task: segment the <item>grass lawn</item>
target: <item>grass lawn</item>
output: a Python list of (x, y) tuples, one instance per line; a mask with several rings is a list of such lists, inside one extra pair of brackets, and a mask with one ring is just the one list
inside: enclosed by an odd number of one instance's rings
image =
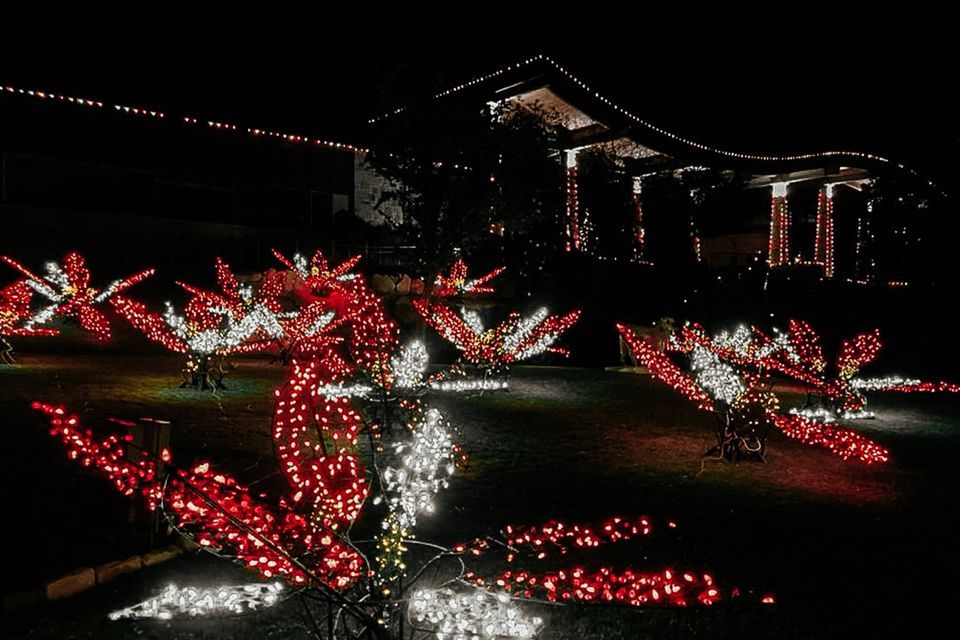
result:
[[(534, 524), (553, 518), (594, 522), (612, 515), (649, 515), (656, 525), (675, 520), (678, 529), (613, 548), (604, 561), (620, 567), (693, 569), (712, 573), (725, 591), (735, 586), (745, 593), (777, 595), (773, 607), (731, 601), (711, 609), (645, 610), (575, 607), (535, 607), (547, 621), (542, 638), (735, 637), (805, 638), (917, 635), (957, 623), (950, 606), (960, 599), (956, 534), (958, 462), (960, 458), (960, 399), (924, 395), (871, 398), (878, 419), (857, 423), (866, 434), (892, 450), (891, 464), (869, 468), (771, 434), (767, 463), (701, 464), (701, 454), (711, 445), (713, 420), (669, 389), (644, 376), (591, 369), (517, 367), (508, 393), (436, 401), (458, 427), (471, 464), (437, 499), (437, 514), (422, 521), (417, 538), (446, 545), (496, 531), (505, 524)], [(231, 389), (218, 395), (178, 389), (180, 361), (169, 356), (71, 355), (22, 355), (22, 365), (0, 369), (0, 401), (6, 436), (3, 457), (5, 520), (14, 538), (7, 542), (4, 593), (37, 588), (46, 580), (80, 566), (89, 566), (136, 552), (144, 540), (128, 524), (128, 504), (103, 483), (71, 467), (28, 404), (34, 399), (65, 404), (91, 426), (103, 425), (107, 417), (170, 419), (175, 460), (185, 464), (201, 456), (263, 488), (279, 485), (270, 436), (271, 391), (282, 379), (283, 369), (260, 360), (242, 360), (227, 382)], [(64, 602), (43, 604), (14, 613), (10, 627), (13, 637), (295, 637), (311, 637), (297, 597), (265, 613), (235, 619), (139, 624), (105, 622), (106, 612), (146, 597), (172, 580), (180, 585), (215, 580), (237, 583), (254, 578), (227, 562), (205, 555), (180, 559), (124, 577)], [(372, 524), (360, 521), (359, 534)]]

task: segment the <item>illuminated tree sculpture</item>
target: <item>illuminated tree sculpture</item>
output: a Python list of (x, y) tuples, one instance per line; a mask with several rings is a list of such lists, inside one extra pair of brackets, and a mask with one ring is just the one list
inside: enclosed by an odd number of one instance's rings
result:
[(861, 435), (830, 420), (820, 421), (803, 416), (785, 414), (780, 411), (779, 401), (759, 374), (743, 371), (716, 354), (725, 352), (697, 325), (687, 325), (681, 329), (676, 348), (690, 355), (693, 375), (689, 375), (672, 362), (668, 355), (654, 348), (627, 326), (617, 325), (637, 361), (655, 377), (671, 386), (696, 403), (699, 408), (717, 413), (721, 420), (715, 451), (724, 458), (752, 454), (763, 457), (765, 445), (765, 428), (775, 427), (789, 437), (810, 445), (822, 446), (844, 459), (857, 459), (867, 464), (887, 462), (890, 451)]
[[(278, 465), (289, 487), (273, 498), (253, 491), (207, 460), (179, 467), (167, 448), (154, 457), (134, 448), (128, 436), (111, 434), (99, 439), (64, 408), (40, 403), (33, 405), (51, 422), (51, 434), (65, 445), (68, 457), (108, 480), (126, 496), (141, 495), (149, 507), (161, 510), (176, 530), (194, 539), (204, 549), (229, 556), (269, 581), (282, 580), (338, 607), (329, 635), (382, 638), (400, 636), (404, 618), (442, 638), (464, 633), (476, 638), (532, 637), (543, 623), (519, 609), (516, 598), (545, 596), (551, 602), (617, 602), (634, 606), (709, 604), (721, 597), (708, 574), (576, 568), (529, 576), (510, 570), (487, 582), (463, 568), (463, 560), (480, 554), (479, 542), (448, 549), (415, 540), (416, 527), (436, 512), (435, 501), (466, 457), (456, 443), (457, 429), (429, 402), (430, 394), (452, 390), (426, 374), (427, 353), (418, 341), (401, 346), (398, 329), (363, 278), (346, 270), (323, 268), (321, 258), (315, 256), (316, 269), (294, 269), (305, 302), (296, 316), (283, 319), (292, 357), (285, 382), (275, 391), (272, 432)], [(273, 602), (280, 587), (201, 589), (195, 587), (168, 589), (156, 597), (113, 613), (112, 619), (152, 616), (168, 618), (183, 611), (193, 615), (227, 609), (236, 612)], [(589, 547), (649, 533), (649, 522), (612, 519), (598, 529), (553, 522), (535, 529), (507, 528), (508, 546), (552, 551), (562, 545)], [(173, 332), (169, 322), (125, 299), (116, 302), (151, 338), (187, 341)], [(424, 584), (425, 570), (453, 557), (461, 568), (444, 587)], [(361, 514), (378, 518), (381, 531), (371, 543), (353, 541), (351, 531)], [(432, 557), (410, 570), (412, 549), (427, 550)]]
[(24, 283), (48, 301), (41, 309), (24, 320), (22, 327), (28, 330), (47, 323), (56, 317), (74, 319), (99, 342), (108, 341), (111, 335), (109, 320), (96, 306), (105, 302), (126, 289), (140, 282), (153, 274), (153, 269), (144, 270), (129, 277), (113, 281), (102, 290), (90, 286), (91, 275), (83, 257), (79, 253), (71, 252), (64, 257), (62, 266), (53, 261), (45, 264), (47, 274), (42, 277), (35, 274), (17, 261), (7, 256), (0, 256), (2, 260), (25, 276)]
[[(414, 305), (423, 320), (460, 351), (462, 361), (481, 368), (485, 380), (504, 374), (510, 365), (547, 352), (567, 354), (566, 350), (553, 346), (557, 339), (578, 321), (580, 311), (574, 311), (562, 316), (550, 316), (546, 308), (542, 308), (526, 318), (515, 312), (510, 313), (505, 321), (490, 329), (484, 328), (480, 315), (474, 310), (462, 305), (458, 314), (448, 302), (431, 300), (429, 297), (415, 300)], [(466, 279), (467, 265), (459, 259), (451, 268), (449, 274), (437, 276), (433, 295), (439, 298), (490, 293), (494, 289), (484, 284), (504, 270), (500, 267), (483, 276), (472, 280)]]
[(806, 322), (790, 319), (787, 332), (775, 330), (772, 338), (755, 327), (748, 329), (742, 325), (731, 333), (722, 333), (713, 341), (701, 341), (702, 345), (724, 360), (756, 372), (774, 372), (798, 381), (808, 389), (810, 395), (820, 399), (815, 403), (808, 398), (807, 406), (796, 412), (806, 417), (820, 417), (828, 420), (866, 418), (873, 417), (873, 413), (867, 411), (865, 392), (895, 391), (904, 393), (917, 392), (959, 392), (960, 385), (943, 381), (931, 382), (894, 376), (874, 378), (864, 378), (856, 376), (862, 368), (876, 359), (882, 347), (878, 329), (862, 333), (842, 342), (833, 367), (826, 359), (819, 334)]
[(241, 286), (228, 265), (217, 257), (217, 278), (222, 290), (218, 293), (203, 290), (184, 283), (179, 283), (191, 296), (182, 314), (178, 313), (171, 303), (167, 302), (163, 315), (149, 311), (142, 303), (120, 296), (112, 301), (116, 310), (149, 339), (174, 352), (187, 354), (183, 387), (191, 386), (202, 390), (213, 389), (224, 389), (223, 379), (228, 366), (227, 359), (230, 355), (263, 351), (275, 348), (275, 341), (286, 335), (282, 322), (288, 319), (282, 312), (278, 298), (282, 288), (282, 282), (279, 276), (267, 278), (256, 292), (249, 286)]

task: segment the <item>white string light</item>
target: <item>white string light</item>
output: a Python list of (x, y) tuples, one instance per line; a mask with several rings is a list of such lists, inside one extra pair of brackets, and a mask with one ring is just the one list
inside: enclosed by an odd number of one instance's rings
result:
[(256, 583), (234, 586), (223, 586), (211, 588), (193, 587), (179, 588), (171, 584), (159, 595), (132, 606), (111, 612), (108, 616), (111, 621), (123, 619), (152, 618), (168, 620), (178, 615), (200, 616), (221, 613), (239, 614), (274, 605), (283, 589), (282, 583), (277, 582), (268, 584)]
[(391, 368), (394, 378), (394, 386), (401, 389), (413, 389), (423, 385), (423, 378), (428, 362), (428, 354), (422, 342), (414, 341), (402, 347), (397, 354), (391, 360)]
[(714, 399), (729, 405), (746, 390), (746, 386), (740, 376), (730, 364), (724, 362), (714, 353), (699, 345), (695, 345), (690, 353), (691, 369), (695, 375), (697, 384), (710, 394)]
[[(870, 153), (856, 151), (838, 150), (788, 155), (778, 155), (747, 153), (732, 151), (700, 143), (668, 131), (645, 120), (598, 92), (549, 56), (541, 54), (528, 58), (516, 64), (510, 65), (460, 84), (434, 95), (432, 99), (438, 99), (463, 90), (514, 70), (539, 62), (545, 62), (593, 98), (635, 123), (658, 134), (695, 149), (730, 158), (759, 161), (782, 162), (820, 159), (825, 160), (841, 158), (853, 158), (873, 161), (894, 166), (915, 176), (922, 177), (915, 171), (886, 157)], [(371, 124), (406, 111), (408, 107), (402, 106), (367, 120)], [(935, 183), (929, 179), (923, 178), (930, 186), (935, 187)]]
[(450, 433), (445, 427), (445, 420), (437, 409), (428, 409), (423, 421), (413, 424), (413, 438), (407, 443), (394, 443), (393, 450), (400, 458), (401, 466), (397, 468), (391, 467), (384, 469), (382, 476), (387, 491), (393, 495), (387, 499), (396, 517), (396, 522), (402, 531), (410, 531), (416, 524), (417, 516), (422, 513), (434, 513), (433, 498), (441, 489), (448, 487), (448, 478), (454, 474), (454, 444)]
[(506, 389), (510, 386), (506, 380), (498, 379), (464, 379), (457, 380), (430, 381), (429, 385), (430, 389), (447, 392), (462, 392), (496, 390)]
[[(222, 131), (244, 132), (253, 137), (268, 137), (283, 140), (290, 143), (311, 144), (315, 146), (352, 152), (363, 155), (370, 150), (358, 146), (316, 138), (298, 134), (285, 133), (268, 129), (246, 127), (233, 123), (202, 119), (192, 116), (185, 115), (171, 119), (189, 125), (198, 125)], [(127, 105), (116, 104), (110, 105), (98, 100), (68, 96), (40, 90), (32, 90), (3, 85), (0, 85), (0, 94), (14, 94), (44, 100), (64, 102), (95, 109), (101, 109), (111, 106), (115, 112), (134, 116), (167, 119), (167, 114), (162, 111)]]
[(438, 640), (493, 640), (501, 638), (517, 638), (526, 639), (534, 637), (544, 624), (540, 617), (527, 617), (519, 607), (506, 594), (500, 593), (495, 595), (480, 589), (469, 591), (455, 591), (449, 588), (434, 589), (422, 588), (415, 591), (410, 599), (409, 612), (411, 620), (418, 624), (430, 624)]
[(865, 391), (873, 391), (886, 390), (899, 387), (908, 387), (922, 384), (922, 381), (918, 379), (911, 379), (898, 376), (887, 376), (885, 377), (863, 378), (852, 378), (849, 383), (855, 389)]

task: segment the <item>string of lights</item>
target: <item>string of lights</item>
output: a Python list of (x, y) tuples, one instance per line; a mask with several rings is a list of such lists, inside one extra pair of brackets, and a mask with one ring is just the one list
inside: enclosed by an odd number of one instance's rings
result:
[(235, 123), (211, 120), (189, 115), (177, 116), (160, 110), (121, 104), (109, 104), (100, 100), (83, 97), (76, 97), (43, 90), (27, 89), (6, 85), (0, 85), (0, 96), (7, 95), (29, 98), (49, 102), (57, 102), (75, 105), (90, 109), (112, 111), (116, 113), (150, 120), (180, 122), (184, 125), (206, 127), (214, 130), (243, 133), (256, 138), (271, 138), (294, 144), (304, 144), (334, 150), (342, 150), (361, 155), (367, 154), (369, 149), (353, 145), (299, 134), (283, 132), (271, 129), (248, 127)]
[(279, 582), (271, 583), (255, 583), (233, 586), (226, 585), (212, 588), (168, 586), (158, 595), (131, 606), (111, 612), (108, 616), (110, 620), (154, 618), (160, 620), (169, 620), (179, 615), (188, 615), (193, 617), (224, 613), (241, 614), (272, 606), (278, 602), (279, 597), (283, 590), (283, 584)]

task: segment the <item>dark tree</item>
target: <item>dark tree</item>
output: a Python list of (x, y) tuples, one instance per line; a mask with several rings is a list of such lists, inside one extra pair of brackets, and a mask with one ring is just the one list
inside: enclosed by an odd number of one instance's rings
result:
[(405, 242), (418, 245), (422, 271), (433, 274), (459, 254), (482, 254), (483, 260), (510, 260), (517, 275), (524, 275), (543, 266), (544, 259), (561, 246), (560, 217), (563, 211), (563, 170), (555, 136), (546, 113), (539, 108), (504, 106), (480, 109), (456, 109), (447, 104), (440, 108), (416, 108), (381, 126), (369, 160), (377, 172), (394, 186), (383, 193), (378, 207), (385, 212), (391, 204), (403, 211), (401, 221), (385, 214), (386, 220)]

